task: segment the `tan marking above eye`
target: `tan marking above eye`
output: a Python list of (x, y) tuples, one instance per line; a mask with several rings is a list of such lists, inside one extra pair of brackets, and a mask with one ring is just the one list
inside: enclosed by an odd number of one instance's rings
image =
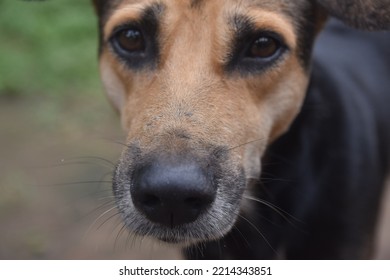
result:
[(117, 26), (120, 26), (124, 24), (129, 22), (133, 22), (138, 20), (140, 16), (142, 11), (143, 5), (130, 5), (123, 7), (119, 7), (108, 20), (104, 28), (104, 36), (105, 40), (108, 40)]
[(296, 48), (296, 33), (295, 35), (293, 24), (289, 22), (288, 18), (280, 14), (273, 12), (260, 9), (254, 7), (250, 11), (245, 11), (241, 14), (245, 15), (251, 19), (255, 25), (256, 29), (263, 30), (269, 30), (277, 34), (280, 34), (287, 46), (292, 50)]

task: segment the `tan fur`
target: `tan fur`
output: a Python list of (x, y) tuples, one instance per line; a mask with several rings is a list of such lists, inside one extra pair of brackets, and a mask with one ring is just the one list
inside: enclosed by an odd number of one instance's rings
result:
[(101, 78), (105, 87), (109, 100), (113, 106), (118, 112), (122, 114), (125, 102), (126, 90), (122, 82), (119, 78), (119, 76), (114, 67), (110, 67), (115, 63), (114, 59), (106, 54), (104, 54), (100, 62)]

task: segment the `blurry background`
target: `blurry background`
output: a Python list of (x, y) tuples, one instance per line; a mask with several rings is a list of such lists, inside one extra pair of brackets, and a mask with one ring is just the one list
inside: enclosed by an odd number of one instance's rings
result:
[[(177, 257), (174, 251), (167, 249), (159, 250), (145, 240), (133, 240), (123, 229), (112, 201), (110, 183), (113, 166), (121, 151), (124, 138), (117, 117), (104, 96), (99, 79), (97, 57), (97, 37), (96, 20), (89, 0), (59, 0), (37, 1), (1, 0), (0, 5), (0, 259), (90, 259), (147, 258), (156, 259)], [(380, 243), (377, 257), (390, 259), (389, 231), (381, 230)], [(389, 219), (384, 218), (383, 229), (390, 228)]]

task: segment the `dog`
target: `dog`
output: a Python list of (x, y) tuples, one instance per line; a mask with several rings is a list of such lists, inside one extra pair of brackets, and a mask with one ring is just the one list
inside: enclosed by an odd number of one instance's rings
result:
[[(111, 103), (119, 113), (123, 127), (127, 134), (126, 144), (113, 175), (113, 191), (118, 208), (126, 228), (137, 236), (146, 236), (182, 248), (186, 259), (364, 259), (372, 258), (376, 225), (390, 158), (390, 35), (382, 30), (390, 30), (390, 1), (278, 0), (225, 0), (94, 0), (100, 31), (99, 53), (101, 77)], [(337, 18), (326, 23), (330, 16)]]

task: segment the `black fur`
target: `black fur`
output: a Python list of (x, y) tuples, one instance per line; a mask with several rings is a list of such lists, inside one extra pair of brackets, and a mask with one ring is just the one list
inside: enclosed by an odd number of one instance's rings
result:
[(342, 20), (346, 23), (354, 27), (362, 29), (371, 30), (390, 30), (390, 1), (386, 0), (342, 0), (344, 1), (336, 0), (318, 0), (327, 10), (331, 15), (336, 17)]
[(256, 202), (257, 211), (253, 211), (250, 216), (240, 219), (236, 226), (226, 238), (197, 248), (190, 248), (186, 251), (187, 257), (198, 259), (230, 258), (243, 259), (270, 259), (282, 257), (292, 259), (346, 259), (369, 258), (372, 248), (376, 222), (386, 175), (389, 169), (390, 149), (390, 62), (385, 59), (390, 57), (390, 33), (367, 33), (347, 28), (340, 23), (333, 22), (322, 34), (315, 49), (311, 82), (303, 108), (289, 132), (270, 146), (263, 161), (262, 179), (257, 186), (257, 197), (266, 200), (282, 210), (276, 211), (265, 205)]

